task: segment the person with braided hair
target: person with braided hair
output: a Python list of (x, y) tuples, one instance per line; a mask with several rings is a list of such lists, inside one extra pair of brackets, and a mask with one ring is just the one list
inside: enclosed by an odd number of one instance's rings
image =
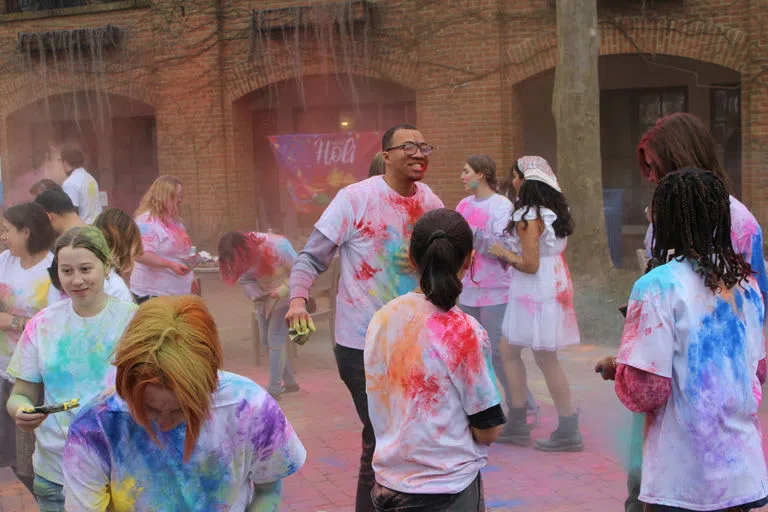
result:
[[(657, 122), (641, 139), (637, 148), (637, 158), (643, 177), (654, 185), (669, 173), (681, 168), (696, 168), (709, 170), (721, 179), (729, 193), (728, 197), (731, 222), (730, 238), (735, 251), (743, 256), (745, 261), (749, 262), (762, 295), (764, 303), (768, 305), (768, 278), (765, 267), (762, 231), (753, 214), (731, 194), (729, 179), (717, 157), (715, 140), (705, 125), (698, 117), (688, 113), (676, 113), (659, 118)], [(633, 424), (630, 445), (628, 488), (629, 495), (625, 504), (625, 512), (642, 512), (642, 507), (637, 498), (640, 487), (641, 453), (639, 449), (642, 432), (642, 417), (635, 417)], [(615, 357), (607, 357), (597, 362), (595, 369), (606, 380), (613, 380), (615, 376)], [(653, 225), (649, 224), (644, 245), (650, 257), (653, 238)], [(650, 222), (649, 209), (645, 209)]]
[(758, 411), (766, 374), (763, 328), (765, 307), (751, 264), (735, 250), (731, 241), (731, 208), (726, 186), (715, 173), (689, 167), (662, 177), (652, 199), (654, 234), (649, 271), (633, 285), (617, 363), (615, 391), (626, 408), (645, 415), (641, 490), (639, 496), (647, 512), (740, 511), (768, 505), (768, 472), (762, 449)]

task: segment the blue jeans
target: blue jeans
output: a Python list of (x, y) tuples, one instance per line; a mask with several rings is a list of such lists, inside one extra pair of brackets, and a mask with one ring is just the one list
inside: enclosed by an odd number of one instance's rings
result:
[(287, 358), (286, 343), (288, 339), (288, 327), (285, 322), (285, 316), (288, 310), (288, 305), (275, 307), (270, 313), (267, 319), (263, 314), (258, 316), (261, 333), (261, 342), (269, 347), (270, 377), (268, 391), (274, 395), (280, 394), (283, 382), (287, 386), (297, 385), (290, 361)]
[[(504, 365), (501, 357), (500, 348), (500, 343), (502, 332), (502, 324), (507, 304), (485, 306), (479, 307), (460, 305), (460, 309), (477, 320), (487, 332), (491, 345), (492, 361), (493, 367), (497, 377), (503, 388), (508, 411), (513, 408), (510, 402), (511, 396)], [(536, 410), (536, 402), (529, 389), (526, 389), (527, 395), (527, 407), (532, 410)]]
[(40, 512), (64, 512), (64, 494), (62, 485), (52, 482), (35, 474), (33, 485), (34, 494), (37, 501)]

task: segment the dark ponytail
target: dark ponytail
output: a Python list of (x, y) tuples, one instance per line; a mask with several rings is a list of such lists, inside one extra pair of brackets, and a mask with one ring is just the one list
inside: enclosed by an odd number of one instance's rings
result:
[(442, 208), (425, 213), (415, 225), (411, 239), (410, 254), (420, 274), (420, 287), (429, 301), (441, 309), (446, 311), (454, 307), (463, 287), (458, 275), (473, 247), (473, 237), (471, 229), (462, 215), (453, 210)]

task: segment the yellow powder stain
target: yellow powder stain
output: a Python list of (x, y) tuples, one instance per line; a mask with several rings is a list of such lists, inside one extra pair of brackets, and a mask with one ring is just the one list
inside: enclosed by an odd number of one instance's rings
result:
[(95, 198), (97, 194), (97, 187), (95, 181), (90, 181), (88, 185), (88, 196), (91, 198)]
[(35, 309), (43, 309), (47, 304), (49, 290), (51, 283), (49, 278), (45, 277), (36, 282), (34, 286), (34, 292), (32, 298), (32, 302), (34, 305)]
[[(136, 510), (136, 503), (143, 491), (143, 487), (137, 487), (135, 477), (128, 477), (119, 483), (119, 485), (113, 488), (111, 492), (111, 497), (112, 509), (116, 512), (131, 512)], [(97, 507), (104, 510), (107, 507)]]

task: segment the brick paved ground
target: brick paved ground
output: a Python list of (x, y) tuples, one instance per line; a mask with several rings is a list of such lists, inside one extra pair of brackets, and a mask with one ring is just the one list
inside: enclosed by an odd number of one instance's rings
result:
[[(536, 512), (611, 512), (623, 510), (625, 491), (625, 474), (622, 468), (621, 446), (629, 418), (613, 393), (611, 385), (602, 382), (592, 371), (593, 361), (613, 350), (606, 347), (580, 346), (563, 352), (562, 357), (567, 373), (572, 379), (575, 401), (581, 409), (581, 423), (587, 451), (575, 454), (546, 454), (533, 450), (496, 445), (492, 447), (488, 465), (483, 472), (487, 506), (493, 511)], [(308, 461), (300, 471), (285, 482), (283, 510), (301, 512), (330, 511), (353, 511), (360, 440), (360, 426), (347, 391), (337, 376), (327, 329), (327, 321), (318, 325), (320, 330), (300, 352), (297, 364), (301, 392), (284, 396), (281, 405), (308, 450)], [(267, 382), (268, 368), (253, 365), (254, 353), (250, 341), (249, 304), (238, 291), (225, 288), (213, 275), (203, 277), (203, 293), (219, 324), (224, 345), (226, 369), (249, 376), (264, 386)], [(0, 470), (0, 512), (35, 511), (33, 500), (8, 470)], [(555, 426), (555, 412), (542, 377), (529, 356), (528, 361), (530, 387), (542, 406), (542, 421), (533, 435), (546, 436)], [(768, 422), (768, 412), (763, 412), (764, 421)]]

